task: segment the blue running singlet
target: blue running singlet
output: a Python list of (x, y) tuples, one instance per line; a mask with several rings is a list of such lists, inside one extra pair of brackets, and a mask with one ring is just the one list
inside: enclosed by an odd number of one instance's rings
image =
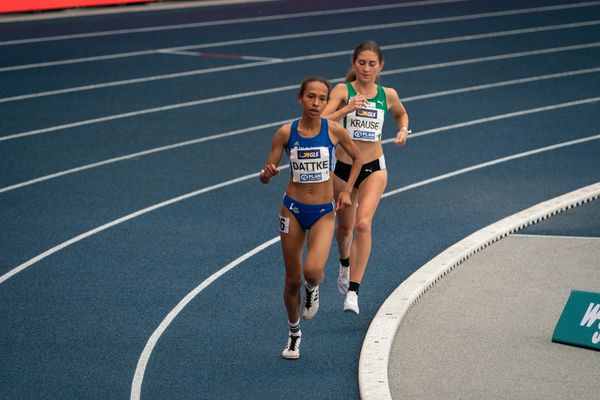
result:
[(292, 122), (289, 139), (285, 149), (290, 161), (291, 174), (293, 182), (302, 183), (313, 183), (324, 182), (330, 179), (329, 173), (332, 169), (332, 160), (335, 147), (331, 141), (329, 134), (327, 119), (321, 118), (321, 131), (314, 137), (309, 138), (301, 136), (298, 132), (298, 127), (299, 119)]

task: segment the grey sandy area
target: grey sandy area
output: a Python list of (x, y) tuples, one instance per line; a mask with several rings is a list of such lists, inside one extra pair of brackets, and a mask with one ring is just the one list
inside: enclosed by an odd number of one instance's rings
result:
[(551, 342), (553, 331), (572, 290), (600, 292), (600, 238), (586, 238), (514, 235), (503, 239), (470, 258), (443, 278), (426, 293), (407, 314), (394, 339), (388, 369), (390, 388), (393, 400), (408, 399), (600, 399), (600, 352)]

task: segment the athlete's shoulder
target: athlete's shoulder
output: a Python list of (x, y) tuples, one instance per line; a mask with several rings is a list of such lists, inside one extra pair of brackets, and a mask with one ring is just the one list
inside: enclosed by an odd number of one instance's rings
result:
[(291, 128), (292, 122), (290, 122), (280, 126), (275, 133), (275, 139), (281, 142), (286, 143), (287, 143), (291, 134)]
[(289, 134), (291, 132), (291, 128), (293, 123), (293, 121), (291, 121), (282, 125), (281, 125), (277, 131), (278, 133), (280, 132)]
[(388, 109), (393, 108), (391, 107), (396, 107), (401, 103), (397, 92), (394, 88), (390, 88), (384, 87), (385, 97), (386, 95), (386, 100), (388, 104)]
[(383, 89), (387, 97), (398, 97), (397, 91), (394, 88), (381, 86)]
[(331, 94), (333, 96), (337, 95), (340, 96), (346, 96), (348, 92), (348, 88), (346, 83), (339, 83), (333, 87)]
[(339, 130), (340, 129), (344, 129), (341, 124), (337, 122), (332, 120), (328, 120), (327, 122), (329, 127), (329, 129)]

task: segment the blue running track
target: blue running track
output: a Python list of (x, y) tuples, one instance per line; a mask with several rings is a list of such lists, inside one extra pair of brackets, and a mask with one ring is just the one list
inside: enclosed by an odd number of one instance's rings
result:
[[(600, 1), (538, 0), (466, 1), (317, 0), (279, 1), (134, 12), (19, 21), (2, 16), (0, 23), (0, 399), (281, 399), (285, 398), (358, 399), (357, 367), (363, 338), (379, 306), (404, 279), (437, 254), (476, 230), (542, 201), (600, 181)], [(286, 180), (285, 174), (265, 187), (257, 179), (277, 127), (301, 113), (296, 98), (298, 84), (305, 76), (318, 74), (338, 83), (349, 67), (353, 47), (365, 38), (380, 42), (386, 59), (380, 82), (397, 90), (410, 115), (412, 135), (404, 149), (393, 146), (394, 124), (388, 121), (384, 133), (389, 182), (374, 222), (372, 255), (361, 288), (360, 316), (345, 315), (335, 281), (337, 248), (333, 247), (321, 292), (321, 308), (314, 320), (303, 322), (302, 358), (295, 363), (279, 358), (288, 331), (282, 297), (283, 269), (278, 238), (277, 216)], [(600, 217), (595, 205), (587, 213), (596, 232)]]

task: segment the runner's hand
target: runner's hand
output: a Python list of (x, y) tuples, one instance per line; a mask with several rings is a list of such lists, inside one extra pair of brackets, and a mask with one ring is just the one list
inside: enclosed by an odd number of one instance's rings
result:
[(349, 102), (348, 107), (349, 105), (349, 112), (352, 112), (358, 109), (365, 107), (367, 104), (367, 100), (364, 95), (358, 94), (356, 96), (352, 97), (352, 98)]
[(279, 175), (281, 171), (281, 169), (273, 164), (266, 164), (263, 170), (259, 173), (259, 178), (262, 183), (268, 183), (272, 177)]
[(343, 191), (339, 193), (338, 198), (336, 202), (336, 211), (341, 210), (349, 206), (351, 206), (352, 203), (350, 195), (347, 191)]
[(403, 129), (397, 132), (394, 142), (397, 146), (402, 147), (406, 144), (408, 134), (410, 131), (405, 128), (403, 128)]

